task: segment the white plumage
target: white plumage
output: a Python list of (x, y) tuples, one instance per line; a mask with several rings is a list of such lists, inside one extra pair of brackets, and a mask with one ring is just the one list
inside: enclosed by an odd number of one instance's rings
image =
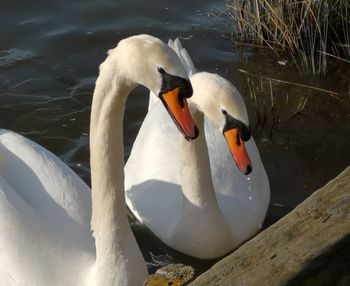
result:
[[(148, 112), (135, 141), (129, 158), (125, 167), (125, 183), (127, 204), (136, 217), (169, 246), (190, 255), (201, 258), (211, 258), (220, 256), (233, 249), (256, 233), (261, 227), (265, 217), (269, 202), (270, 194), (269, 182), (256, 145), (253, 138), (246, 142), (246, 148), (252, 162), (253, 172), (247, 176), (240, 172), (234, 162), (222, 132), (224, 121), (222, 109), (228, 110), (233, 117), (248, 125), (248, 117), (242, 97), (236, 88), (226, 80), (217, 75), (206, 73), (195, 73), (195, 69), (188, 53), (181, 46), (179, 40), (169, 41), (169, 45), (176, 51), (189, 74), (194, 91), (194, 95), (189, 101), (197, 123), (201, 127), (202, 111), (206, 117), (199, 138), (191, 142), (191, 146), (181, 138), (159, 103), (154, 100), (155, 96), (151, 94)], [(206, 140), (202, 137), (204, 129)], [(209, 152), (209, 158), (205, 159)]]
[[(159, 66), (169, 73), (182, 77), (188, 81), (187, 75), (180, 61), (172, 50), (160, 40), (150, 36), (142, 35), (122, 40), (116, 48), (110, 51), (108, 57), (100, 67), (100, 74), (96, 82), (91, 113), (90, 142), (92, 189), (87, 186), (73, 171), (54, 155), (42, 147), (18, 134), (5, 130), (0, 130), (0, 285), (33, 286), (63, 285), (86, 286), (138, 286), (142, 284), (147, 272), (144, 260), (128, 223), (124, 193), (123, 129), (122, 124), (125, 103), (127, 95), (137, 84), (142, 84), (158, 94), (162, 84), (162, 78), (158, 70)], [(91, 216), (92, 223), (90, 231)]]

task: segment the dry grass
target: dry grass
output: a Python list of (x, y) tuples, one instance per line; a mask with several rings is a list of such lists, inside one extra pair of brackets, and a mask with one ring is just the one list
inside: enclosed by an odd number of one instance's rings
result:
[(247, 43), (251, 43), (268, 46), (276, 53), (280, 56), (282, 51), (288, 52), (300, 71), (312, 71), (313, 74), (326, 74), (327, 68), (327, 58), (330, 57), (345, 61), (350, 61), (350, 0), (229, 0), (228, 6), (230, 14), (234, 21), (235, 33), (239, 41)]
[[(350, 98), (344, 91), (342, 87), (340, 91), (327, 89), (316, 86), (303, 83), (303, 76), (298, 77), (301, 82), (293, 82), (288, 80), (280, 79), (260, 74), (248, 72), (247, 70), (239, 69), (238, 71), (244, 75), (246, 80), (246, 94), (250, 96), (250, 113), (252, 116), (253, 127), (252, 131), (257, 138), (262, 137), (273, 139), (274, 135), (282, 131), (281, 125), (285, 125), (288, 121), (298, 117), (310, 116), (309, 110), (315, 111), (326, 104), (335, 104), (337, 112), (339, 114), (345, 111), (345, 115), (349, 113), (350, 107)], [(320, 96), (324, 98), (320, 106)]]

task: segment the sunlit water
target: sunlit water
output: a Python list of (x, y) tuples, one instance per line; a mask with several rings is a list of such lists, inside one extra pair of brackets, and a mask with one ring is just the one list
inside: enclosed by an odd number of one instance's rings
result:
[[(269, 225), (287, 213), (319, 187), (336, 175), (350, 163), (350, 132), (349, 67), (336, 63), (330, 66), (330, 77), (322, 80), (300, 75), (289, 61), (286, 65), (277, 64), (280, 58), (264, 50), (253, 51), (250, 47), (235, 48), (229, 36), (232, 29), (229, 18), (224, 15), (225, 1), (151, 1), (68, 1), (20, 0), (16, 1), (1, 1), (0, 9), (0, 127), (14, 130), (30, 138), (53, 152), (62, 159), (88, 183), (90, 182), (88, 140), (90, 105), (99, 63), (105, 59), (107, 50), (114, 47), (120, 39), (134, 34), (147, 33), (157, 36), (166, 41), (170, 38), (180, 37), (198, 69), (218, 73), (230, 80), (238, 87), (245, 99), (250, 114), (252, 129), (270, 180), (271, 188), (271, 203), (265, 226)], [(187, 257), (168, 248), (158, 240), (146, 229), (131, 218), (133, 229), (151, 271), (169, 262), (181, 262), (194, 265), (199, 272), (211, 266), (214, 261), (201, 261)], [(127, 159), (139, 127), (146, 113), (148, 96), (146, 89), (138, 88), (127, 102), (124, 124), (125, 159)], [(240, 68), (255, 74), (317, 86), (338, 91), (340, 100), (325, 93), (299, 88), (291, 85), (271, 84), (267, 81), (251, 78), (249, 91), (247, 76), (239, 72)], [(255, 97), (252, 89), (260, 91)]]

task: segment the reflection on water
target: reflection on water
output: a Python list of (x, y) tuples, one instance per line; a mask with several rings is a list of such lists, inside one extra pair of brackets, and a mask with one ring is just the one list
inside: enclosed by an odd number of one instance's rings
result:
[[(291, 65), (278, 65), (278, 58), (263, 50), (253, 54), (251, 48), (235, 49), (230, 41), (225, 40), (224, 32), (230, 32), (230, 21), (220, 12), (224, 9), (225, 1), (201, 1), (199, 5), (194, 1), (153, 1), (151, 6), (148, 2), (136, 1), (65, 1), (22, 0), (1, 2), (0, 8), (0, 127), (14, 130), (32, 139), (58, 155), (89, 184), (89, 153), (88, 142), (90, 103), (99, 64), (105, 58), (107, 50), (115, 46), (120, 39), (134, 34), (149, 33), (165, 40), (179, 36), (183, 38), (183, 45), (188, 49), (198, 69), (218, 73), (232, 81), (241, 91), (245, 98), (250, 115), (254, 132), (271, 184), (271, 204), (266, 225), (270, 224), (292, 209), (312, 192), (337, 174), (349, 164), (350, 149), (346, 147), (350, 139), (350, 102), (348, 94), (349, 68), (337, 64), (329, 67), (331, 76), (325, 79), (315, 79), (299, 75)], [(200, 271), (209, 267), (213, 261), (200, 262), (184, 256), (166, 247), (143, 227), (132, 220), (133, 228), (151, 270), (169, 261), (195, 264)], [(146, 113), (147, 99), (145, 88), (137, 88), (127, 103), (124, 127), (126, 160), (139, 127)], [(239, 72), (240, 68), (256, 74), (319, 86), (339, 92), (341, 101), (324, 93), (301, 88), (291, 85), (273, 84), (257, 78), (250, 78)]]

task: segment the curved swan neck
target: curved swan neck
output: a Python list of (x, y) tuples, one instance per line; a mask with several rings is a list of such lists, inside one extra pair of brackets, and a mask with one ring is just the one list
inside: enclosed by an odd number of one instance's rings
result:
[(199, 137), (191, 142), (186, 141), (182, 136), (180, 145), (181, 151), (181, 175), (183, 200), (181, 214), (172, 232), (171, 242), (178, 250), (199, 258), (206, 258), (213, 257), (213, 253), (219, 253), (223, 255), (227, 250), (232, 242), (232, 235), (229, 227), (220, 209), (216, 198), (211, 173), (209, 157), (207, 144), (205, 139), (204, 126), (204, 117), (201, 112), (192, 109), (191, 113), (195, 120), (199, 130)]
[[(126, 207), (124, 199), (124, 175), (123, 168), (124, 164), (123, 151), (123, 118), (126, 98), (130, 90), (121, 80), (117, 81), (118, 77), (115, 70), (112, 70), (106, 65), (107, 59), (103, 67), (97, 80), (92, 103), (90, 132), (91, 166), (92, 204), (92, 228), (96, 237), (105, 230), (102, 229), (107, 222), (104, 220), (110, 219), (114, 223), (108, 226), (114, 225), (117, 221), (121, 226), (122, 218), (126, 218)], [(117, 212), (122, 212), (122, 216), (115, 218)], [(106, 210), (106, 206), (111, 206), (110, 210)]]
[(218, 207), (211, 175), (210, 163), (207, 144), (206, 142), (204, 128), (204, 117), (203, 113), (192, 107), (191, 111), (192, 115), (196, 122), (199, 130), (199, 134), (198, 138), (190, 142), (185, 140), (182, 135), (180, 140), (181, 156), (181, 166), (182, 192), (185, 199), (184, 201), (188, 201), (190, 204), (200, 208), (213, 206), (218, 208)]
[(96, 285), (123, 285), (128, 281), (140, 282), (140, 279), (130, 278), (132, 275), (137, 276), (136, 272), (146, 274), (146, 267), (140, 251), (130, 228), (127, 217), (127, 210), (124, 195), (124, 169), (123, 146), (123, 118), (126, 99), (132, 86), (120, 76), (119, 72), (112, 68), (107, 59), (101, 67), (100, 74), (96, 82), (92, 106), (90, 132), (92, 203), (92, 217), (91, 226), (94, 233), (96, 248), (95, 281)]

